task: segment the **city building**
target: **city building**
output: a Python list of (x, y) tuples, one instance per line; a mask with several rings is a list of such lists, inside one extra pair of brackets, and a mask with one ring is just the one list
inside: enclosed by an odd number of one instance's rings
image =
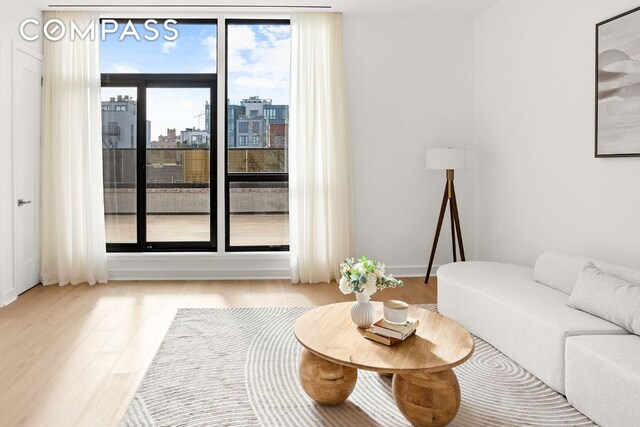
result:
[[(263, 99), (258, 96), (252, 96), (241, 101), (241, 106), (231, 105), (228, 106), (227, 124), (228, 142), (228, 147), (266, 148), (272, 146), (270, 126), (274, 124), (279, 125), (288, 123), (288, 105), (273, 105), (271, 99)], [(280, 139), (279, 143), (284, 144)]]
[(288, 123), (289, 109), (289, 105), (266, 105), (263, 110), (265, 118), (269, 124), (283, 124)]
[(271, 123), (269, 126), (269, 132), (270, 148), (284, 148), (288, 146), (288, 123)]
[(236, 123), (237, 118), (245, 114), (245, 107), (238, 105), (231, 105), (228, 100), (227, 105), (227, 146), (231, 148), (237, 146)]
[(151, 148), (176, 148), (179, 140), (176, 136), (176, 130), (174, 127), (173, 129), (167, 128), (167, 135), (159, 135), (157, 140), (151, 142)]
[(209, 146), (210, 142), (210, 134), (208, 131), (194, 128), (186, 128), (185, 130), (180, 132), (182, 144), (188, 147), (196, 148), (204, 146)]
[(211, 121), (211, 110), (210, 105), (208, 101), (205, 101), (205, 131), (209, 133), (209, 135), (211, 131), (210, 127)]
[[(137, 102), (127, 95), (119, 95), (116, 97), (111, 97), (109, 101), (102, 101), (102, 136), (103, 148), (135, 148), (135, 144), (137, 128)], [(147, 121), (146, 136), (146, 146), (151, 147), (150, 125), (150, 121)]]

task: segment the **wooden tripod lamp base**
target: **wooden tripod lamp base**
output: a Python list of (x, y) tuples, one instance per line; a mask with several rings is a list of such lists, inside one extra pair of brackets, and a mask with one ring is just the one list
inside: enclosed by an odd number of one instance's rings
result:
[(459, 215), (454, 183), (455, 169), (470, 169), (475, 167), (475, 156), (473, 151), (469, 150), (445, 148), (446, 149), (433, 149), (427, 150), (427, 169), (442, 169), (446, 170), (446, 183), (440, 209), (439, 216), (425, 278), (425, 283), (429, 282), (437, 247), (438, 242), (444, 219), (447, 207), (449, 206), (453, 255), (453, 261), (457, 262), (457, 250), (459, 247), (460, 257), (461, 261), (466, 261), (465, 255)]

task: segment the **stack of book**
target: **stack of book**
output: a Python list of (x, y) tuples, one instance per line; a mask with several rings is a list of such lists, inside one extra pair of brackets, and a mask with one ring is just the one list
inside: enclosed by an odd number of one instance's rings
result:
[(366, 330), (364, 336), (368, 339), (388, 346), (392, 346), (403, 341), (415, 333), (419, 322), (417, 319), (409, 318), (407, 322), (403, 324), (395, 324), (387, 322), (383, 319), (381, 319), (373, 324), (370, 328)]

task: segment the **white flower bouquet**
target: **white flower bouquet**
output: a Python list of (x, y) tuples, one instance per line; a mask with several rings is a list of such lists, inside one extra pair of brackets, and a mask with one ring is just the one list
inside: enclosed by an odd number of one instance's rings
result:
[(402, 281), (395, 278), (390, 275), (385, 275), (385, 265), (377, 261), (368, 259), (364, 256), (356, 261), (352, 258), (346, 258), (340, 267), (341, 273), (341, 278), (339, 282), (339, 288), (342, 293), (347, 294), (354, 292), (361, 293), (369, 296), (382, 289), (400, 287), (404, 285)]

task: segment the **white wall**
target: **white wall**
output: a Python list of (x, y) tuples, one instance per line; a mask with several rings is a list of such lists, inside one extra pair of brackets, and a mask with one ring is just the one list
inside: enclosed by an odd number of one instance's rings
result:
[[(444, 172), (424, 170), (424, 150), (429, 147), (474, 145), (482, 152), (478, 171), (457, 173), (456, 182), (468, 258), (508, 261), (531, 265), (540, 252), (552, 248), (635, 266), (640, 264), (640, 223), (637, 219), (640, 203), (640, 159), (593, 159), (594, 81), (594, 23), (638, 5), (632, 0), (504, 0), (478, 16), (473, 25), (471, 16), (412, 4), (412, 8), (399, 8), (390, 3), (388, 9), (359, 7), (344, 10), (346, 64), (353, 135), (357, 254), (381, 259), (401, 274), (421, 274), (426, 266), (444, 183)], [(0, 159), (10, 158), (11, 39), (17, 37), (17, 26), (24, 17), (39, 17), (37, 8), (24, 1), (15, 3), (0, 15), (0, 128)], [(0, 292), (11, 280), (11, 170), (0, 167)], [(436, 264), (448, 263), (451, 257), (448, 221), (442, 233)]]
[(637, 0), (504, 0), (476, 18), (474, 33), (474, 136), (476, 146), (482, 153), (475, 186), (475, 251), (477, 258), (532, 265), (540, 253), (550, 248), (640, 268), (640, 158), (594, 159), (594, 124), (595, 24), (637, 6)]
[[(381, 260), (397, 274), (420, 275), (425, 272), (445, 183), (445, 172), (425, 170), (425, 150), (429, 147), (463, 147), (472, 145), (472, 18), (427, 9), (411, 8), (399, 9), (395, 3), (389, 1), (389, 11), (344, 11), (345, 49), (353, 143), (356, 228), (356, 253)], [(457, 173), (456, 181), (463, 232), (468, 252), (472, 249), (472, 172)], [(452, 261), (448, 218), (441, 236), (436, 265)]]
[[(399, 8), (392, 2), (377, 1), (375, 5), (352, 2), (335, 8), (344, 12), (344, 35), (348, 94), (353, 138), (356, 240), (356, 254), (382, 260), (394, 274), (423, 276), (425, 272), (445, 183), (445, 172), (425, 170), (425, 150), (429, 147), (463, 147), (472, 145), (472, 49), (473, 13), (493, 0), (477, 0), (463, 7), (444, 6), (446, 2), (424, 2), (412, 1), (410, 7)], [(198, 265), (176, 262), (168, 265), (163, 257), (152, 254), (129, 256), (110, 254), (109, 259), (110, 278), (119, 279), (170, 277), (231, 277), (234, 273), (227, 266), (221, 276), (213, 266), (216, 256), (202, 256), (189, 259)], [(468, 256), (472, 255), (472, 172), (461, 171), (457, 174), (456, 181), (463, 232)], [(270, 269), (259, 271), (242, 271), (242, 277), (282, 277), (288, 275), (288, 262), (280, 255), (268, 254)], [(447, 263), (452, 260), (450, 230), (447, 213), (435, 265)], [(132, 273), (130, 262), (135, 262), (137, 271)], [(190, 276), (183, 273), (194, 270)]]
[[(423, 275), (425, 271), (445, 182), (444, 171), (427, 171), (424, 167), (426, 148), (443, 146), (464, 147), (472, 144), (472, 13), (467, 6), (458, 10), (415, 1), (403, 9), (382, 1), (374, 7), (355, 5), (344, 9), (346, 66), (353, 133), (357, 254), (383, 260), (396, 274)], [(2, 80), (1, 129), (9, 129), (9, 92), (11, 68), (9, 62), (11, 46), (10, 38), (14, 37), (19, 23), (24, 17), (39, 17), (38, 10), (22, 3), (14, 5), (14, 10), (2, 14), (0, 76)], [(0, 209), (2, 213), (0, 232), (0, 283), (12, 283), (10, 238), (12, 230), (10, 219), (12, 207), (10, 170), (0, 168)], [(473, 221), (472, 172), (459, 172), (456, 179), (462, 224), (468, 257), (472, 257)], [(447, 216), (435, 265), (451, 262), (450, 230)], [(110, 259), (110, 269), (114, 278), (129, 278), (130, 272), (122, 259)], [(10, 140), (3, 138), (0, 142), (0, 158), (8, 158), (10, 151)], [(488, 1), (475, 1), (473, 7), (482, 7)]]
[(13, 203), (12, 188), (13, 188), (11, 163), (12, 149), (12, 117), (11, 113), (12, 101), (12, 72), (13, 40), (17, 39), (25, 43), (35, 51), (42, 52), (41, 42), (26, 43), (20, 38), (18, 30), (20, 22), (27, 17), (39, 19), (41, 15), (40, 8), (34, 6), (30, 0), (12, 2), (10, 6), (4, 5), (0, 14), (0, 127), (2, 135), (0, 139), (0, 160), (2, 164), (0, 168), (0, 307), (16, 297), (10, 291), (13, 287), (13, 248), (11, 244), (13, 229), (12, 225)]

